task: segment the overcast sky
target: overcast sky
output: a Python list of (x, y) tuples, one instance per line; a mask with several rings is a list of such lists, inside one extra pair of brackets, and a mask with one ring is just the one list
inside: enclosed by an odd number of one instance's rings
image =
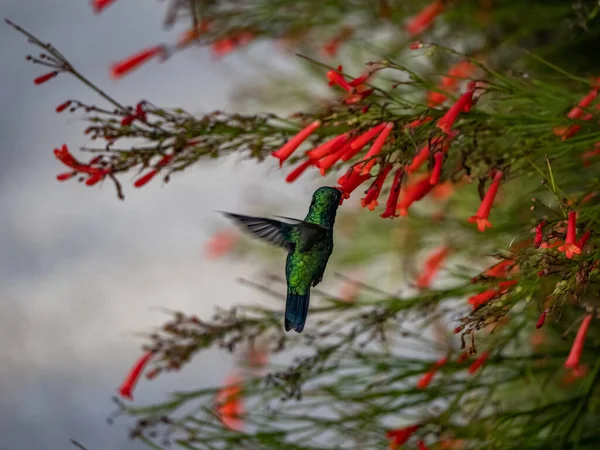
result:
[[(71, 97), (95, 104), (102, 101), (70, 76), (60, 76), (38, 87), (31, 81), (44, 70), (25, 62), (25, 54), (37, 51), (8, 26), (1, 24), (2, 67), (0, 73), (2, 104), (0, 170), (0, 450), (68, 449), (70, 437), (82, 442), (91, 450), (137, 449), (127, 438), (125, 420), (110, 428), (104, 420), (113, 408), (110, 399), (132, 362), (139, 356), (142, 340), (135, 335), (163, 322), (167, 318), (155, 308), (164, 306), (208, 317), (215, 303), (223, 305), (260, 299), (256, 293), (235, 283), (236, 277), (249, 273), (249, 262), (205, 262), (202, 252), (207, 236), (227, 224), (214, 210), (249, 211), (254, 194), (266, 195), (276, 186), (278, 195), (289, 200), (290, 210), (280, 212), (290, 215), (305, 207), (311, 191), (308, 185), (286, 186), (274, 165), (219, 163), (174, 176), (167, 187), (157, 179), (140, 191), (127, 186), (125, 203), (117, 200), (112, 185), (90, 188), (74, 182), (58, 183), (54, 176), (64, 170), (52, 155), (52, 149), (66, 143), (74, 150), (88, 142), (81, 132), (86, 125), (74, 115), (54, 113), (54, 107)], [(0, 0), (1, 14), (52, 43), (82, 71), (123, 103), (134, 104), (142, 98), (164, 106), (181, 106), (195, 113), (227, 107), (230, 88), (255, 73), (238, 55), (216, 64), (205, 49), (192, 49), (161, 65), (153, 63), (117, 82), (108, 79), (109, 63), (157, 42), (173, 42), (180, 30), (168, 33), (161, 28), (165, 3), (145, 0), (122, 0), (95, 17), (86, 0)], [(207, 354), (181, 375), (168, 375), (154, 382), (141, 382), (136, 392), (136, 402), (145, 403), (162, 397), (166, 388), (220, 383), (232, 361), (226, 354)], [(261, 46), (252, 53), (272, 52), (271, 47)]]

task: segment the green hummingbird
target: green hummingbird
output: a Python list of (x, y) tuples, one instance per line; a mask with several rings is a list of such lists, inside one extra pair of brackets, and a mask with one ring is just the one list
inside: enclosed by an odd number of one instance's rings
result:
[(299, 333), (304, 329), (309, 308), (310, 288), (321, 282), (330, 256), (333, 250), (333, 228), (337, 210), (339, 206), (342, 194), (341, 190), (333, 187), (320, 187), (314, 192), (308, 213), (303, 221), (285, 217), (276, 216), (294, 223), (288, 223), (266, 218), (254, 217), (228, 213), (223, 213), (249, 234), (287, 250), (286, 271), (287, 293), (284, 324), (286, 332), (292, 329)]

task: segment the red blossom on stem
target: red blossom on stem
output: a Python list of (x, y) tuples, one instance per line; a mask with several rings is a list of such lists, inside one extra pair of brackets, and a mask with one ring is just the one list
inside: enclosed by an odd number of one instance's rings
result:
[(425, 262), (423, 271), (416, 281), (416, 285), (420, 288), (424, 289), (429, 287), (433, 279), (438, 272), (448, 256), (451, 252), (451, 248), (446, 246), (442, 246), (432, 253)]
[(591, 235), (591, 231), (589, 230), (583, 234), (583, 235), (577, 242), (577, 246), (580, 250), (584, 250), (583, 249), (588, 240)]
[(478, 211), (476, 215), (472, 216), (468, 219), (469, 223), (476, 223), (479, 231), (484, 232), (487, 227), (492, 227), (492, 225), (489, 221), (489, 215), (491, 211), (503, 174), (501, 171), (497, 171), (492, 182), (481, 203)]
[(34, 79), (34, 84), (39, 85), (44, 83), (54, 78), (58, 75), (59, 71), (54, 71), (47, 73), (38, 77)]
[(75, 172), (68, 172), (60, 174), (57, 175), (56, 178), (58, 181), (65, 181), (72, 178), (77, 175), (77, 172), (73, 171)]
[(361, 201), (362, 207), (368, 207), (372, 212), (378, 205), (378, 198), (386, 178), (388, 174), (392, 168), (392, 164), (388, 163), (381, 169), (375, 180), (371, 186), (367, 191), (365, 197)]
[(272, 152), (272, 155), (280, 160), (280, 168), (284, 161), (291, 156), (291, 155), (316, 129), (320, 127), (321, 123), (320, 121), (315, 121), (313, 122), (287, 141), (279, 150)]
[(117, 0), (92, 0), (92, 6), (94, 10), (94, 13), (98, 14), (99, 13), (104, 9), (114, 3)]
[(166, 56), (166, 47), (159, 45), (141, 51), (132, 55), (125, 59), (113, 64), (111, 67), (111, 77), (115, 79), (119, 78), (134, 70), (144, 63), (157, 56)]
[(408, 172), (412, 173), (417, 170), (429, 159), (430, 149), (435, 150), (439, 146), (441, 146), (440, 150), (445, 154), (448, 150), (452, 139), (458, 135), (458, 132), (453, 132), (448, 135), (444, 136), (438, 136), (430, 140), (430, 142), (424, 145), (413, 159), (410, 164), (408, 168)]
[(390, 440), (390, 449), (395, 450), (400, 446), (406, 443), (411, 436), (420, 428), (420, 425), (413, 425), (411, 426), (395, 430), (391, 430), (386, 433), (386, 437)]
[(371, 128), (359, 136), (354, 139), (350, 144), (347, 153), (343, 155), (342, 160), (347, 161), (354, 157), (355, 155), (359, 153), (366, 144), (372, 140), (383, 131), (387, 124), (385, 122)]
[(69, 100), (62, 103), (56, 107), (55, 111), (58, 113), (62, 112), (70, 106), (72, 102)]
[(332, 69), (327, 72), (326, 76), (329, 80), (329, 86), (337, 85), (348, 92), (352, 92), (353, 88), (344, 77), (341, 73), (342, 69), (342, 66), (338, 66), (337, 70)]
[(325, 175), (325, 172), (341, 159), (343, 155), (347, 152), (348, 146), (344, 145), (338, 149), (334, 152), (326, 156), (317, 162), (316, 165), (320, 170), (321, 175)]
[(461, 112), (468, 112), (472, 106), (474, 89), (475, 89), (475, 83), (470, 82), (467, 87), (467, 91), (461, 95), (454, 105), (450, 107), (443, 117), (439, 119), (436, 126), (444, 132), (444, 133), (449, 134), (451, 129)]
[(338, 188), (342, 191), (342, 199), (348, 199), (351, 193), (363, 183), (370, 178), (370, 175), (364, 175), (356, 171), (351, 167), (344, 176), (341, 177), (338, 181), (340, 185)]
[(434, 154), (434, 167), (430, 176), (429, 180), (430, 184), (435, 185), (439, 183), (440, 176), (441, 174), (444, 155), (442, 152), (439, 151)]
[(147, 352), (141, 356), (131, 369), (119, 389), (119, 394), (124, 398), (129, 400), (133, 400), (132, 392), (135, 387), (144, 369), (150, 361), (153, 355), (153, 352)]
[(388, 199), (386, 203), (386, 207), (385, 211), (381, 215), (382, 218), (392, 218), (398, 216), (396, 210), (397, 210), (398, 200), (400, 194), (403, 175), (403, 168), (400, 168), (396, 171)]
[(495, 289), (491, 289), (469, 297), (468, 302), (474, 309), (476, 309), (493, 299), (498, 295), (499, 295), (499, 291)]
[(584, 318), (580, 326), (576, 336), (573, 342), (572, 348), (564, 365), (568, 369), (578, 370), (580, 366), (580, 360), (583, 349), (586, 336), (588, 329), (593, 318), (593, 314), (587, 314)]
[(535, 228), (535, 232), (534, 245), (535, 248), (539, 248), (541, 245), (543, 241), (543, 228), (546, 224), (547, 223), (545, 220), (541, 220)]
[(316, 161), (334, 152), (339, 149), (346, 144), (349, 140), (350, 133), (346, 133), (330, 140), (311, 150), (306, 153), (309, 158)]
[(398, 210), (401, 216), (407, 216), (409, 207), (415, 202), (420, 200), (428, 194), (433, 188), (429, 181), (429, 176), (426, 176), (412, 184), (406, 187), (404, 194), (400, 200), (398, 204)]
[(430, 27), (430, 26), (435, 19), (444, 9), (444, 3), (440, 0), (436, 0), (427, 6), (416, 15), (410, 19), (406, 26), (407, 33), (412, 36), (418, 35)]
[(508, 259), (502, 261), (491, 267), (484, 272), (484, 275), (491, 278), (505, 278), (513, 267), (516, 267), (516, 261)]
[(424, 125), (432, 121), (433, 120), (433, 116), (425, 116), (424, 118), (418, 119), (415, 120), (409, 123), (406, 127), (411, 128), (416, 128), (420, 126)]
[(394, 126), (393, 122), (388, 122), (385, 126), (379, 135), (378, 135), (373, 144), (363, 159), (365, 162), (356, 166), (356, 170), (360, 170), (362, 168), (362, 174), (368, 174), (373, 166), (376, 162), (375, 156), (377, 156), (380, 152)]
[(548, 311), (549, 310), (544, 310), (540, 316), (536, 324), (536, 329), (539, 329), (544, 325)]
[(473, 374), (485, 363), (488, 358), (490, 354), (490, 352), (489, 351), (485, 351), (472, 363), (468, 369), (469, 374)]
[(217, 412), (223, 424), (227, 427), (235, 431), (240, 431), (244, 428), (244, 423), (241, 417), (244, 413), (244, 406), (241, 395), (242, 393), (242, 380), (234, 373), (228, 377), (222, 389), (218, 392), (215, 400)]
[(572, 258), (574, 254), (581, 254), (581, 249), (577, 246), (576, 239), (576, 211), (570, 211), (568, 215), (568, 221), (566, 238), (564, 244), (558, 248), (559, 251), (563, 251), (568, 259)]
[(434, 363), (433, 367), (422, 376), (417, 383), (416, 387), (419, 389), (426, 389), (433, 379), (438, 370), (446, 364), (448, 359), (445, 357)]
[(580, 118), (584, 112), (584, 108), (588, 108), (589, 106), (598, 94), (598, 89), (593, 89), (577, 104), (579, 105), (570, 110), (566, 117), (573, 120)]
[(315, 160), (308, 159), (299, 165), (287, 175), (286, 180), (287, 184), (293, 182), (301, 175), (305, 172), (307, 168), (315, 164)]

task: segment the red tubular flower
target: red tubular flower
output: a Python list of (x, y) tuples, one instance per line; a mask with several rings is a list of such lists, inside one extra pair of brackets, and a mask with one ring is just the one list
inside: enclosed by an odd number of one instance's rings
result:
[(406, 127), (411, 128), (416, 128), (418, 127), (426, 124), (433, 120), (433, 116), (427, 116), (421, 119), (417, 119), (409, 123)]
[(576, 370), (580, 367), (579, 366), (580, 360), (583, 349), (586, 336), (588, 329), (593, 318), (593, 314), (587, 314), (584, 318), (582, 322), (575, 338), (570, 352), (567, 359), (564, 364), (566, 368)]
[(418, 448), (420, 450), (428, 450), (428, 448), (425, 444), (424, 441), (421, 440), (417, 442)]
[(316, 129), (320, 127), (321, 123), (320, 121), (315, 121), (313, 122), (287, 141), (279, 150), (272, 152), (272, 155), (280, 160), (280, 168), (284, 161), (291, 156), (292, 153), (303, 143), (305, 139), (309, 137)]
[(434, 364), (432, 368), (421, 377), (417, 383), (416, 387), (419, 389), (426, 389), (433, 379), (438, 370), (446, 364), (448, 360), (445, 356), (439, 360)]
[(139, 188), (144, 186), (156, 176), (158, 172), (155, 168), (138, 179), (134, 182), (134, 187)]
[(546, 318), (548, 310), (544, 310), (540, 316), (537, 323), (536, 324), (536, 329), (539, 329), (544, 325)]
[(343, 179), (343, 183), (340, 183), (339, 189), (343, 192), (342, 197), (344, 199), (348, 199), (351, 193), (363, 183), (370, 178), (370, 175), (363, 175), (356, 171), (352, 168), (350, 168), (344, 177), (342, 177), (339, 181)]
[(398, 210), (401, 216), (405, 216), (408, 215), (408, 208), (415, 202), (420, 200), (432, 190), (433, 186), (430, 184), (428, 175), (420, 180), (411, 185), (407, 187), (402, 198), (401, 199), (398, 204)]
[(474, 374), (485, 362), (488, 359), (489, 355), (489, 351), (485, 351), (474, 361), (468, 369), (469, 374)]
[(406, 443), (411, 436), (420, 428), (420, 425), (414, 425), (396, 430), (391, 430), (386, 433), (386, 437), (391, 440), (390, 443), (390, 449), (395, 450), (400, 446)]
[(373, 166), (376, 162), (375, 156), (379, 154), (385, 142), (388, 137), (394, 126), (393, 122), (388, 122), (385, 126), (382, 131), (376, 139), (371, 147), (362, 160), (366, 162), (360, 164), (355, 167), (359, 170), (362, 168), (362, 173), (365, 174), (369, 173)]
[(332, 69), (327, 72), (326, 76), (329, 80), (329, 86), (337, 85), (348, 92), (352, 92), (353, 88), (346, 80), (340, 72), (342, 71), (342, 66), (338, 66), (337, 71)]
[(546, 224), (547, 223), (544, 219), (535, 227), (535, 231), (534, 246), (535, 248), (539, 248), (541, 245), (543, 241), (543, 228)]
[(435, 150), (437, 146), (441, 146), (441, 150), (443, 153), (447, 153), (452, 139), (458, 135), (457, 131), (445, 136), (438, 136), (430, 140), (430, 142), (424, 145), (413, 159), (410, 164), (408, 168), (408, 173), (412, 173), (420, 168), (429, 158), (430, 148)]
[(381, 216), (383, 218), (390, 218), (397, 217), (397, 213), (396, 213), (403, 175), (403, 168), (400, 168), (396, 171), (388, 199), (386, 204), (386, 208), (384, 212)]
[(243, 402), (241, 397), (242, 391), (241, 379), (237, 375), (233, 374), (228, 377), (223, 388), (218, 392), (215, 400), (217, 412), (223, 424), (230, 429), (237, 431), (241, 431), (244, 427), (244, 423), (241, 417), (245, 413)]
[(111, 66), (111, 77), (115, 79), (119, 78), (134, 70), (144, 63), (157, 56), (166, 54), (165, 46), (159, 45), (141, 51), (119, 62), (115, 63)]
[(92, 0), (92, 6), (96, 14), (100, 13), (101, 11), (115, 2), (117, 0)]
[(429, 180), (431, 185), (435, 185), (439, 183), (442, 167), (444, 155), (442, 152), (438, 151), (434, 155), (435, 164)]
[(57, 175), (56, 178), (58, 181), (65, 181), (72, 178), (77, 175), (77, 172), (73, 171), (74, 172), (68, 172), (60, 174)]
[(416, 281), (416, 285), (420, 288), (424, 289), (429, 287), (433, 279), (438, 272), (452, 250), (446, 246), (442, 246), (432, 253), (425, 262), (423, 271)]
[(497, 171), (492, 182), (481, 203), (478, 211), (476, 215), (472, 216), (468, 219), (468, 223), (476, 223), (479, 231), (484, 232), (487, 227), (492, 227), (492, 225), (489, 221), (489, 215), (499, 188), (500, 183), (503, 175), (502, 171)]
[(336, 137), (307, 152), (308, 157), (313, 160), (318, 160), (334, 152), (340, 148), (348, 142), (350, 134), (346, 133)]
[(472, 306), (474, 310), (493, 299), (499, 295), (499, 291), (495, 289), (491, 289), (469, 297), (468, 302)]
[(578, 106), (574, 107), (567, 115), (568, 118), (574, 120), (580, 118), (584, 111), (583, 109), (588, 107), (596, 97), (598, 94), (598, 89), (593, 89), (579, 102)]
[(342, 44), (352, 36), (353, 32), (352, 28), (348, 27), (343, 27), (339, 34), (329, 41), (323, 46), (323, 50), (326, 55), (330, 57), (334, 57), (337, 53), (341, 44)]
[(316, 167), (320, 168), (321, 175), (325, 175), (326, 170), (330, 168), (341, 159), (341, 157), (348, 151), (348, 146), (344, 145), (334, 152), (328, 155), (316, 163)]
[(296, 180), (299, 176), (303, 174), (307, 168), (315, 164), (314, 160), (309, 159), (299, 165), (291, 172), (290, 172), (286, 178), (286, 182), (290, 183)]
[(348, 152), (343, 156), (342, 161), (348, 161), (353, 157), (369, 142), (382, 132), (386, 126), (386, 123), (382, 123), (370, 129), (361, 135), (356, 138), (350, 143)]
[(204, 249), (206, 257), (210, 259), (218, 259), (231, 252), (240, 240), (239, 234), (229, 230), (224, 230), (214, 234), (207, 242)]
[(70, 106), (72, 102), (69, 100), (61, 104), (56, 107), (55, 111), (58, 113), (62, 112)]
[(591, 235), (591, 231), (589, 230), (584, 233), (584, 234), (577, 242), (577, 246), (580, 250), (584, 250), (583, 249), (588, 240)]
[(444, 133), (449, 134), (452, 127), (456, 121), (460, 113), (469, 111), (472, 104), (475, 85), (474, 83), (470, 83), (467, 87), (467, 91), (463, 93), (453, 106), (449, 108), (445, 115), (439, 119), (436, 126), (441, 129)]
[(516, 266), (516, 262), (513, 260), (507, 259), (509, 260), (504, 260), (498, 263), (485, 271), (484, 275), (491, 278), (505, 278), (508, 274), (512, 268)]
[(119, 389), (119, 394), (124, 398), (129, 400), (133, 400), (132, 392), (143, 371), (146, 366), (150, 361), (153, 355), (153, 352), (147, 352), (141, 356), (131, 369), (127, 376), (123, 382)]
[(42, 84), (57, 76), (59, 72), (57, 71), (54, 71), (47, 73), (38, 77), (34, 79), (34, 83), (37, 85)]
[(386, 178), (388, 174), (392, 168), (392, 164), (388, 163), (380, 170), (375, 180), (369, 189), (367, 190), (366, 195), (361, 201), (362, 207), (368, 207), (372, 212), (378, 205), (378, 198)]
[(574, 254), (580, 254), (581, 250), (576, 243), (576, 211), (570, 211), (568, 215), (568, 222), (566, 238), (564, 244), (557, 249), (560, 251), (564, 251), (567, 258), (570, 259), (572, 258)]
[(414, 36), (419, 34), (426, 30), (432, 23), (435, 19), (444, 9), (444, 3), (440, 0), (436, 0), (422, 10), (417, 15), (410, 19), (406, 26), (406, 29), (410, 36)]
[(106, 172), (98, 171), (97, 173), (91, 174), (85, 183), (88, 186), (92, 186), (96, 184), (105, 178), (106, 174)]

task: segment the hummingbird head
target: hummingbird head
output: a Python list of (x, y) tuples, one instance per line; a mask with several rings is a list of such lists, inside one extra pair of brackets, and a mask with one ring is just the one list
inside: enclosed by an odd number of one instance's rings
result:
[(342, 191), (334, 187), (324, 186), (317, 189), (314, 193), (312, 199), (311, 205), (311, 209), (317, 209), (323, 211), (335, 211), (339, 205), (342, 195)]

